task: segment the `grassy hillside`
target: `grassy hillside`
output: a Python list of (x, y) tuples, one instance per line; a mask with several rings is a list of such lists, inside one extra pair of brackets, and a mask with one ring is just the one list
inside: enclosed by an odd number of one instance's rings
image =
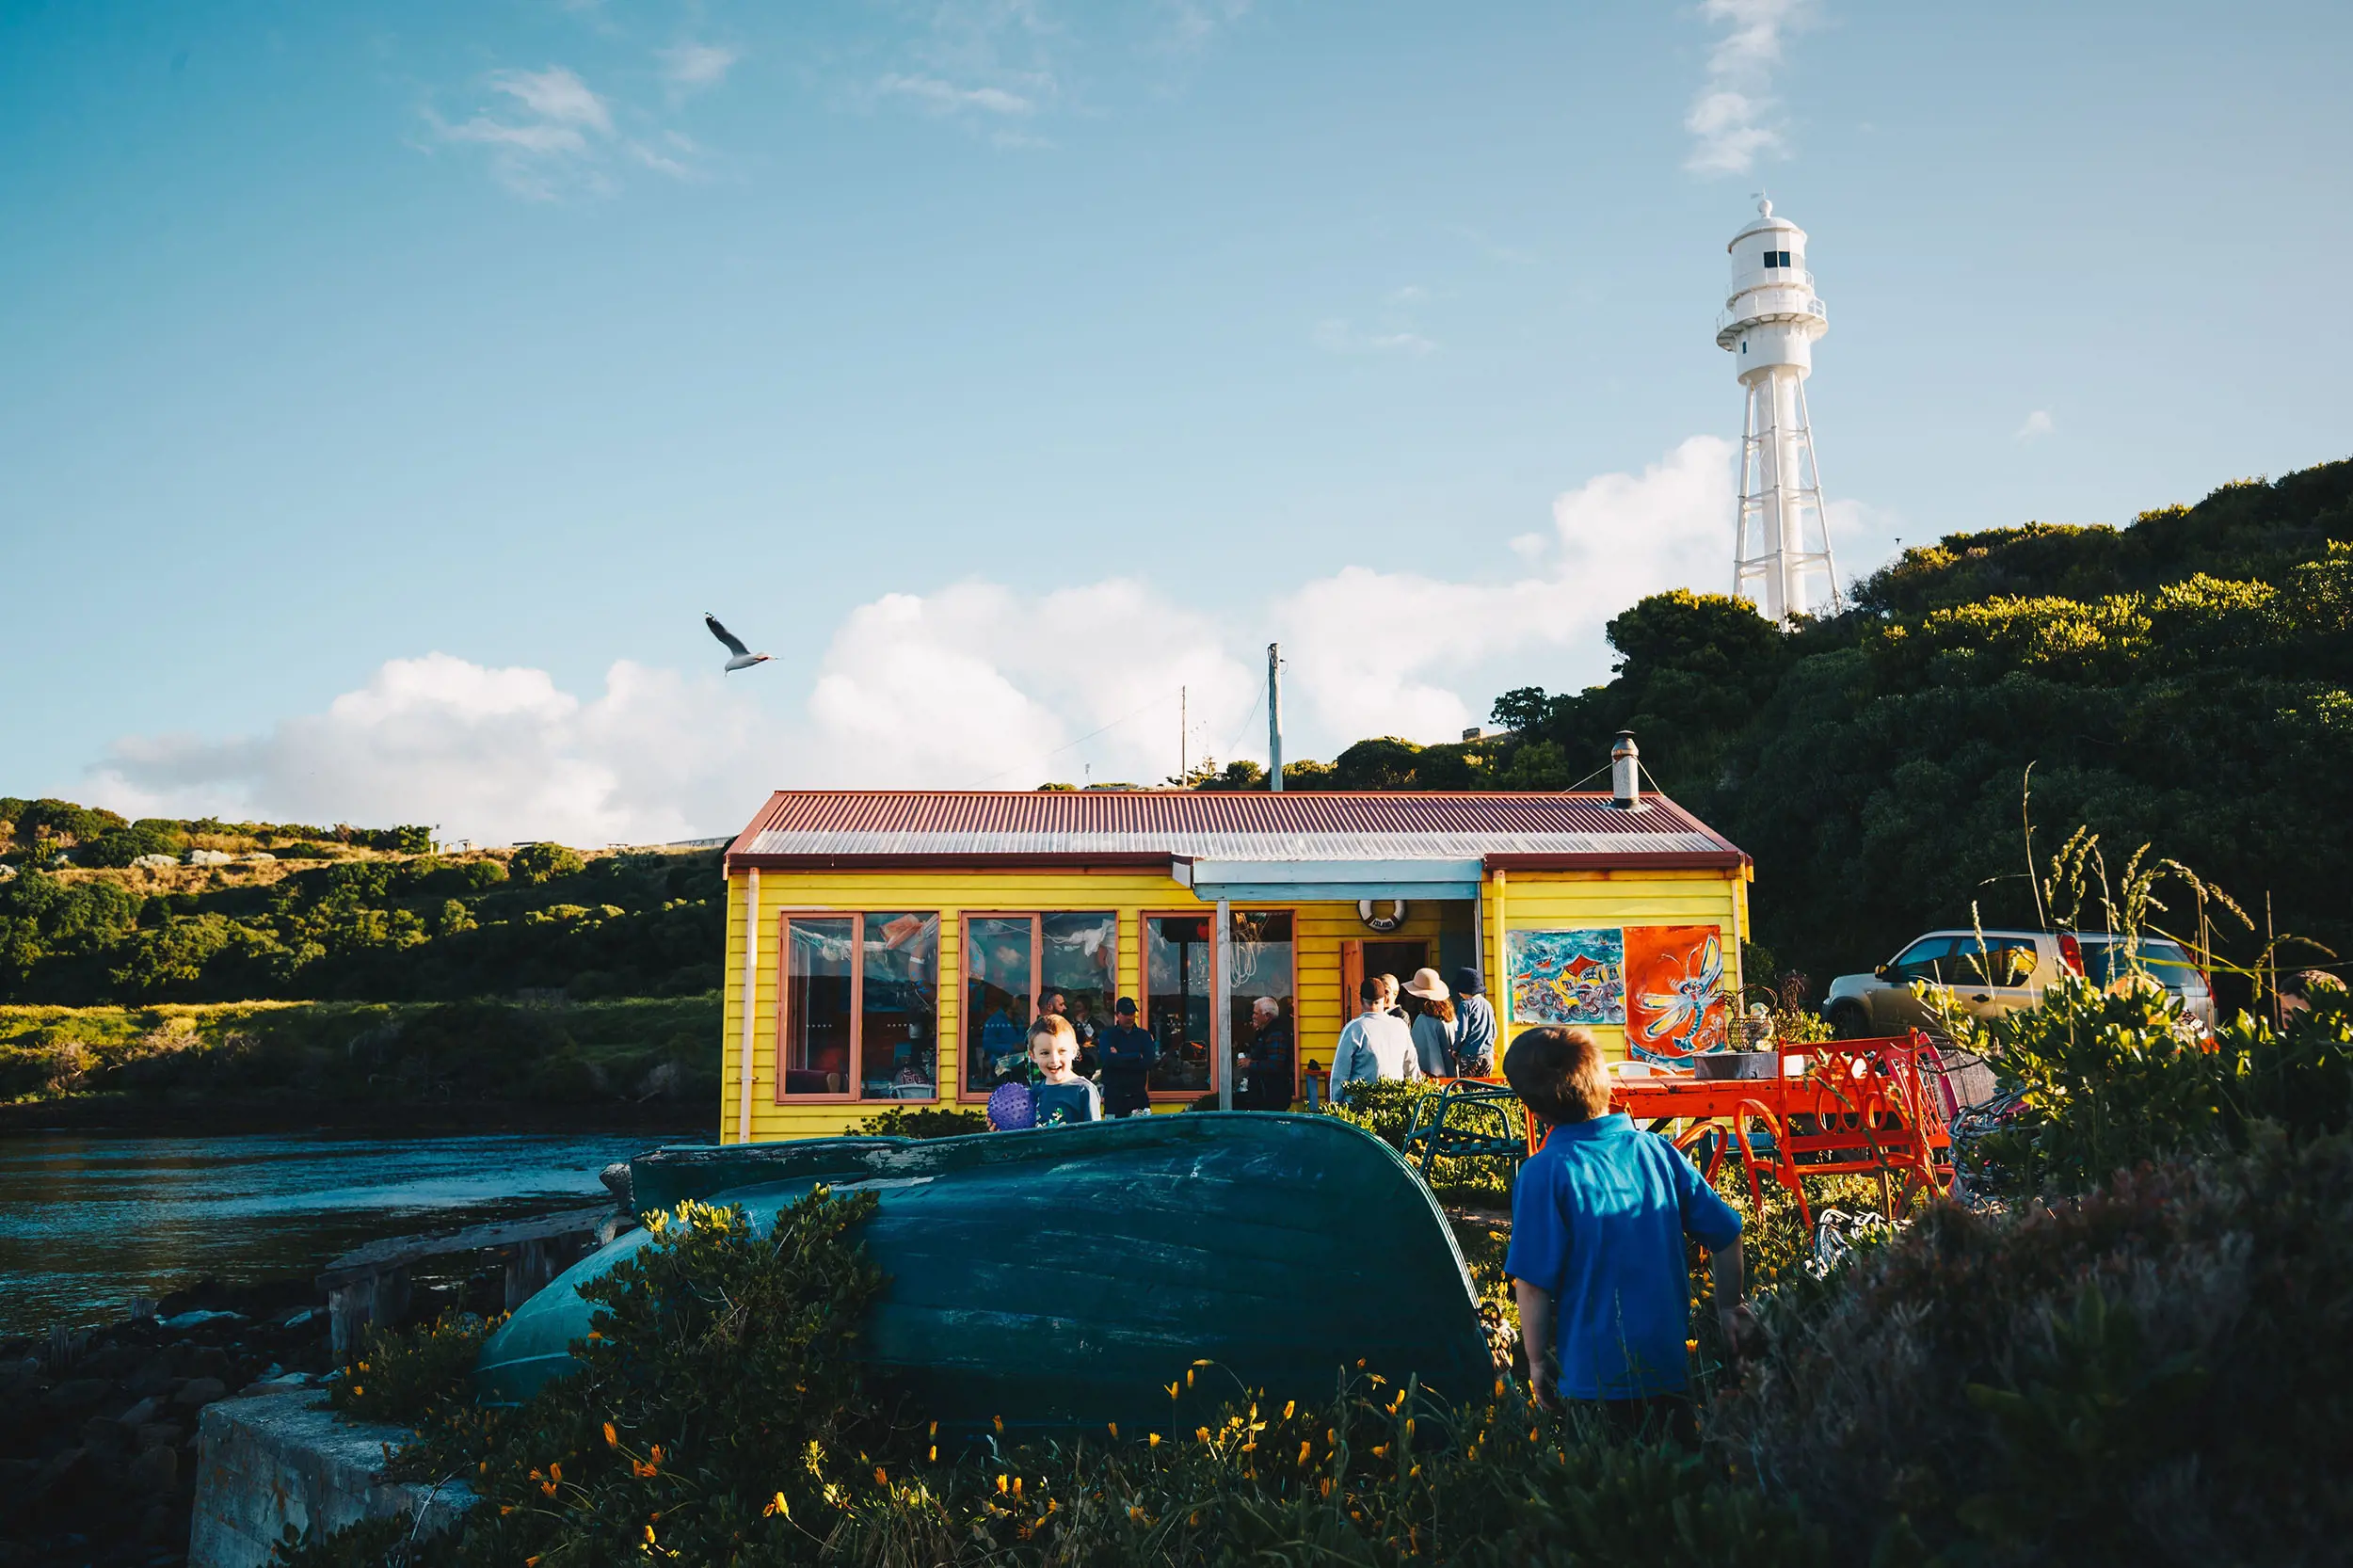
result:
[[(610, 854), (586, 858), (554, 845), (447, 856), (341, 842), (305, 844), (331, 860), (282, 857), (214, 866), (88, 867), (88, 851), (124, 830), (102, 828), (89, 840), (26, 832), (20, 815), (9, 879), (0, 883), (0, 1002), (87, 1005), (301, 999), (401, 1001), (555, 992), (573, 998), (697, 995), (719, 985), (725, 889), (716, 852)], [(268, 840), (264, 834), (186, 833), (183, 843)]]

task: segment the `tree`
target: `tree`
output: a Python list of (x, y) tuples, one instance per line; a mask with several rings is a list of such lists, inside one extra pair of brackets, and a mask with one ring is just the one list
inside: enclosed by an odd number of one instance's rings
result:
[(576, 852), (550, 840), (523, 845), (517, 850), (508, 862), (509, 874), (517, 881), (526, 885), (543, 884), (556, 877), (576, 873), (584, 869), (585, 862)]

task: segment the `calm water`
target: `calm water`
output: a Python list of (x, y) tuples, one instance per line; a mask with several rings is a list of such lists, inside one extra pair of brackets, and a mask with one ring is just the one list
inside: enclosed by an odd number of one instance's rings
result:
[(335, 1256), (367, 1240), (567, 1207), (604, 1196), (600, 1169), (661, 1144), (697, 1141), (689, 1135), (480, 1135), (405, 1140), (281, 1134), (208, 1138), (122, 1138), (40, 1134), (0, 1140), (0, 1336), (115, 1319), (135, 1296), (158, 1296), (209, 1274), (233, 1281), (313, 1273)]

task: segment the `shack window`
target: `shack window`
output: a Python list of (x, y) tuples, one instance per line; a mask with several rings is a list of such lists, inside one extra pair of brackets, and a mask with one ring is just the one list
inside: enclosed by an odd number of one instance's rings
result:
[(1159, 1056), (1148, 1076), (1148, 1087), (1156, 1097), (1199, 1095), (1213, 1088), (1210, 1028), (1214, 950), (1211, 938), (1212, 918), (1208, 916), (1151, 917), (1146, 920), (1144, 1023), (1156, 1042)]
[[(1158, 1045), (1159, 1058), (1146, 1080), (1155, 1097), (1192, 1097), (1216, 1088), (1211, 1028), (1216, 954), (1213, 940), (1214, 916), (1150, 916), (1145, 921), (1144, 1022)], [(1299, 1064), (1295, 1043), (1293, 912), (1233, 910), (1227, 1026), (1237, 1055), (1252, 1057), (1250, 1089), (1236, 1103), (1287, 1107), (1296, 1096)], [(1273, 1002), (1273, 1014), (1260, 1023), (1259, 999)]]
[(1032, 1018), (1055, 998), (1081, 1041), (1080, 1071), (1092, 1070), (1091, 1040), (1110, 1022), (1116, 984), (1119, 924), (1113, 912), (970, 915), (965, 921), (964, 1064), (961, 1084), (967, 1095), (984, 1096), (1000, 1083), (1028, 1080), (1027, 1032)]
[(1237, 911), (1232, 912), (1233, 924), (1230, 1017), (1237, 1055), (1250, 1060), (1246, 1084), (1237, 1082), (1237, 1104), (1287, 1111), (1298, 1094), (1299, 1060), (1295, 1036), (1293, 913), (1289, 911)]
[(877, 912), (842, 915), (787, 915), (781, 947), (782, 983), (778, 988), (778, 1100), (813, 1097), (895, 1099), (936, 1098), (938, 990), (938, 916), (933, 912)]

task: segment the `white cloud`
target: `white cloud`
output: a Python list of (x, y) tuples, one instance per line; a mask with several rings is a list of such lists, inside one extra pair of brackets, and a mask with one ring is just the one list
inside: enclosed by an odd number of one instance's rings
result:
[(2050, 413), (2042, 408), (2031, 411), (2014, 433), (2014, 439), (2024, 441), (2049, 436), (2055, 432), (2055, 423)]
[[(508, 100), (462, 122), (450, 124), (428, 107), (424, 116), (441, 142), (488, 148), (491, 175), (514, 193), (533, 200), (553, 200), (577, 192), (602, 196), (615, 187), (608, 170), (617, 159), (679, 179), (698, 179), (699, 171), (680, 155), (694, 152), (694, 142), (673, 129), (652, 133), (652, 140), (617, 125), (613, 104), (566, 66), (552, 65), (541, 71), (501, 70), (485, 78), (489, 88)], [(732, 51), (687, 43), (664, 54), (675, 94), (716, 84), (737, 56)], [(640, 112), (630, 122), (642, 127), (649, 117)]]
[(1036, 596), (991, 584), (967, 584), (928, 596), (890, 595), (854, 610), (830, 641), (809, 699), (809, 718), (830, 761), (830, 778), (863, 784), (1026, 787), (1048, 778), (1077, 780), (1092, 763), (1094, 779), (1153, 782), (1176, 771), (1179, 688), (1189, 688), (1192, 715), (1216, 729), (1247, 711), (1257, 689), (1245, 662), (1228, 652), (1220, 627), (1129, 580), (1112, 580)]
[(1748, 173), (1761, 156), (1785, 152), (1787, 143), (1771, 90), (1773, 73), (1784, 61), (1786, 38), (1810, 21), (1811, 0), (1702, 0), (1701, 15), (1720, 31), (1708, 56), (1707, 79), (1685, 118), (1685, 127), (1695, 139), (1685, 167), (1701, 174)]
[[(1646, 594), (1682, 585), (1721, 592), (1728, 583), (1733, 488), (1730, 442), (1698, 435), (1641, 472), (1603, 474), (1555, 500), (1553, 536), (1512, 541), (1523, 563), (1517, 580), (1492, 584), (1460, 583), (1355, 567), (1301, 588), (1280, 609), (1288, 657), (1320, 726), (1338, 737), (1394, 734), (1423, 742), (1449, 739), (1481, 718), (1494, 681), (1572, 689), (1607, 677), (1604, 622)], [(1469, 700), (1461, 688), (1481, 675), (1493, 678)]]
[(490, 166), (494, 177), (517, 194), (532, 200), (552, 200), (569, 189), (602, 190), (607, 184), (596, 165), (602, 145), (614, 136), (610, 106), (571, 70), (552, 64), (541, 72), (502, 71), (490, 73), (488, 86), (514, 102), (493, 112), (486, 110), (460, 124), (446, 124), (428, 109), (427, 118), (444, 141), (492, 148)]
[(718, 683), (620, 661), (608, 671), (602, 695), (588, 702), (560, 690), (545, 670), (487, 667), (439, 652), (385, 663), (363, 688), (337, 696), (324, 712), (283, 720), (264, 735), (214, 743), (184, 737), (134, 738), (120, 742), (93, 773), (91, 795), (125, 806), (321, 822), (439, 822), (448, 835), (495, 842), (550, 836), (583, 845), (686, 837), (699, 824), (746, 813), (762, 782), (728, 764), (745, 759), (757, 733), (752, 707)]
[(492, 73), (489, 79), (494, 88), (512, 96), (544, 123), (584, 126), (609, 135), (613, 127), (608, 104), (570, 70), (552, 65), (543, 72), (501, 71)]
[(661, 52), (664, 78), (680, 88), (698, 88), (719, 84), (741, 56), (740, 52), (731, 48), (687, 41)]
[[(1263, 644), (1279, 636), (1289, 666), (1285, 713), (1292, 756), (1325, 756), (1365, 735), (1449, 740), (1510, 685), (1574, 689), (1608, 678), (1603, 623), (1645, 594), (1681, 585), (1721, 592), (1729, 576), (1733, 448), (1716, 437), (1692, 437), (1641, 472), (1603, 474), (1557, 497), (1550, 529), (1494, 550), (1495, 576), (1465, 580), (1351, 566), (1222, 621), (1125, 577), (1048, 592), (969, 582), (927, 594), (888, 593), (847, 613), (800, 684), (788, 659), (734, 679), (615, 663), (597, 696), (574, 696), (541, 669), (485, 667), (441, 652), (385, 663), (362, 687), (257, 735), (227, 740), (133, 737), (120, 742), (93, 770), (85, 796), (138, 814), (223, 814), (321, 822), (425, 822), (483, 842), (550, 837), (586, 845), (714, 835), (740, 825), (767, 790), (780, 785), (1029, 788), (1044, 780), (1156, 782), (1176, 768), (1179, 688), (1189, 692), (1192, 758), (1264, 758)], [(1833, 510), (1833, 525), (1848, 537), (1891, 522)]]
[(969, 109), (995, 115), (1027, 116), (1037, 108), (1033, 100), (996, 87), (960, 88), (936, 77), (891, 73), (881, 78), (877, 85), (881, 91), (915, 99), (935, 113), (951, 114)]

